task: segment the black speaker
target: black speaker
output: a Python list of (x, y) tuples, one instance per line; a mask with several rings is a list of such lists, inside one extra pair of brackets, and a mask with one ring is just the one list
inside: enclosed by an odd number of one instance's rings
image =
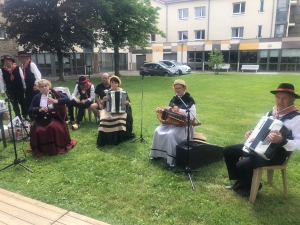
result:
[(176, 165), (180, 167), (185, 168), (188, 166), (191, 168), (195, 168), (207, 165), (220, 160), (223, 158), (223, 147), (221, 147), (217, 145), (192, 141), (189, 142), (189, 153), (188, 150), (188, 146), (186, 141), (183, 142), (176, 146)]

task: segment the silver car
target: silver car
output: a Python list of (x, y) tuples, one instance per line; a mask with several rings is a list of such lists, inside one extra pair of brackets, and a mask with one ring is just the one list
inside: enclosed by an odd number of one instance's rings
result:
[(179, 75), (185, 74), (189, 74), (191, 72), (191, 68), (189, 66), (185, 65), (182, 64), (174, 60), (160, 60), (160, 62), (162, 62), (167, 65), (171, 67), (177, 68), (179, 72)]

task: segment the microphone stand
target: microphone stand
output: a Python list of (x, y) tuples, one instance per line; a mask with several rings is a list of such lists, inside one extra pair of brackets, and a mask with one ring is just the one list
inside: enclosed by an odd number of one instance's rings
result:
[(196, 118), (194, 114), (190, 112), (190, 107), (187, 106), (180, 96), (176, 95), (181, 101), (185, 106), (186, 107), (186, 111), (188, 115), (187, 120), (188, 118), (188, 123), (187, 140), (187, 151), (188, 153), (187, 158), (188, 156), (187, 163), (188, 161), (186, 168), (184, 170), (180, 170), (176, 172), (183, 172), (188, 175), (191, 185), (193, 191), (195, 188), (190, 174), (193, 172), (197, 172), (197, 170), (192, 170), (190, 167), (190, 156), (189, 158), (190, 150), (190, 144), (189, 146), (190, 138), (190, 114), (192, 114), (197, 121), (201, 124), (199, 120)]
[(141, 122), (140, 133), (140, 137), (133, 140), (132, 142), (136, 142), (134, 141), (139, 140), (142, 142), (144, 141), (145, 142), (149, 144), (149, 142), (145, 139), (144, 139), (142, 134), (143, 118), (143, 101), (144, 85), (144, 76), (142, 73), (142, 92), (141, 107)]
[(16, 147), (16, 142), (14, 130), (14, 127), (12, 119), (11, 109), (10, 105), (10, 101), (9, 97), (4, 101), (8, 102), (8, 106), (10, 118), (11, 127), (12, 131), (12, 134), (14, 146), (14, 151), (15, 157), (14, 162), (9, 165), (1, 169), (0, 170), (1, 171), (6, 169), (14, 165), (14, 166), (19, 165), (21, 166), (30, 172), (34, 173), (33, 172), (33, 171), (21, 163), (26, 161), (26, 159), (22, 159), (18, 158)]

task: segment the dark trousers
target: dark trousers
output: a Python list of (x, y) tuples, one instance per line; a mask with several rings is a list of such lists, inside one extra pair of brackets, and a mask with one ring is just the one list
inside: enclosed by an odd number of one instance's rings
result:
[(93, 102), (88, 101), (84, 104), (80, 103), (78, 103), (74, 100), (72, 99), (68, 105), (69, 116), (71, 121), (73, 121), (75, 120), (74, 117), (74, 107), (76, 107), (78, 108), (77, 119), (76, 117), (76, 123), (79, 124), (81, 122), (84, 115), (84, 110), (89, 107), (92, 103)]
[[(21, 113), (22, 112), (23, 117), (26, 117), (28, 114), (28, 109), (26, 109), (24, 97), (24, 93), (23, 89), (21, 90), (14, 90), (11, 92), (9, 92), (9, 98), (11, 102), (12, 106), (16, 116), (19, 116), (22, 120)], [(19, 104), (21, 107), (21, 112), (20, 111)]]
[[(252, 178), (253, 174), (253, 170), (259, 167), (274, 165), (279, 165), (284, 163), (286, 159), (286, 151), (282, 148), (275, 154), (271, 160), (266, 160), (262, 158), (262, 157), (255, 153), (248, 154), (242, 150), (244, 144), (238, 144), (236, 145), (232, 145), (224, 147), (224, 151), (223, 152), (226, 165), (230, 181), (231, 180), (238, 180), (246, 186), (250, 188), (251, 186)], [(241, 157), (245, 157), (242, 160)]]
[(34, 88), (27, 88), (25, 92), (25, 105), (27, 112), (30, 107), (31, 103), (33, 99), (36, 94), (40, 93), (41, 92), (37, 90), (35, 91), (32, 89)]

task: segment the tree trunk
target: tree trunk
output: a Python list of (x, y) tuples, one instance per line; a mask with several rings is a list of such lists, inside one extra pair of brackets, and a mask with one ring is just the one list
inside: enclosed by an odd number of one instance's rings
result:
[(116, 76), (120, 76), (119, 63), (119, 48), (115, 46), (114, 47), (114, 60), (115, 74)]
[(63, 58), (63, 54), (60, 48), (57, 48), (58, 65), (59, 81), (65, 81), (64, 76), (64, 71)]

